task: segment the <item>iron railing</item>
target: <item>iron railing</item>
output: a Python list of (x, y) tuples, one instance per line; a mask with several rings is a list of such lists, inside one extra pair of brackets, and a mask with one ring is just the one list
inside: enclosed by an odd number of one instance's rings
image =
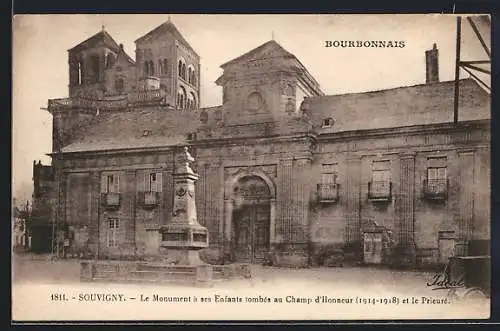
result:
[(118, 208), (120, 205), (120, 193), (110, 192), (106, 193), (103, 193), (102, 196), (102, 201), (104, 206), (111, 209)]
[(448, 194), (448, 184), (449, 186), (448, 179), (423, 179), (423, 189), (424, 197), (428, 199), (443, 200), (447, 198)]
[(384, 202), (391, 201), (392, 197), (392, 182), (390, 181), (370, 181), (368, 184), (368, 198), (372, 201), (379, 201)]
[(317, 188), (318, 200), (321, 202), (328, 203), (332, 203), (337, 202), (337, 201), (339, 197), (339, 185), (335, 183), (325, 183), (321, 184), (317, 184)]

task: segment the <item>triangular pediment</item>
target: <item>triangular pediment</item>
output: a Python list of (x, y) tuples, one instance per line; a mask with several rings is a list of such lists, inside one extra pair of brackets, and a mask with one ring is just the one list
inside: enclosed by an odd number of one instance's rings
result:
[(232, 60), (221, 65), (221, 69), (227, 67), (228, 65), (232, 65), (242, 63), (247, 63), (252, 61), (265, 59), (276, 58), (295, 58), (295, 56), (291, 53), (286, 50), (274, 40), (271, 40), (252, 50)]

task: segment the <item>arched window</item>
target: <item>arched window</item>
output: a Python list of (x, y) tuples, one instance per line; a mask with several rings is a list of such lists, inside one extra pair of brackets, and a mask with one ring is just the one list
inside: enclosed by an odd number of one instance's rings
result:
[(155, 74), (154, 63), (151, 59), (149, 62), (149, 75), (151, 75), (151, 76)]
[(194, 68), (190, 65), (188, 68), (188, 83), (192, 85), (193, 85), (194, 72)]
[(191, 110), (196, 108), (196, 103), (194, 94), (191, 91), (188, 95), (187, 103), (187, 107), (186, 108)]
[(110, 53), (107, 55), (106, 62), (106, 68), (108, 68), (108, 69), (112, 67), (113, 66), (115, 62), (115, 58), (114, 54)]
[(83, 84), (83, 64), (82, 62), (78, 62), (77, 65), (77, 84), (79, 85)]
[(180, 109), (184, 109), (186, 108), (187, 98), (186, 92), (184, 88), (185, 87), (180, 87), (177, 94), (177, 107)]
[(115, 81), (115, 90), (118, 92), (122, 92), (124, 89), (124, 82), (123, 78), (117, 78)]
[(92, 77), (92, 82), (98, 82), (100, 79), (100, 59), (98, 55), (92, 55), (90, 58), (90, 65)]
[(183, 61), (181, 60), (179, 60), (178, 65), (178, 76), (181, 77), (182, 77), (183, 63)]
[(167, 75), (168, 71), (168, 63), (167, 59), (163, 59), (163, 64), (162, 66), (164, 71), (163, 72), (164, 75)]
[(186, 64), (184, 63), (182, 63), (182, 73), (181, 77), (185, 80), (186, 80)]
[(158, 71), (160, 75), (163, 75), (164, 73), (163, 65), (163, 61), (161, 60), (162, 59), (158, 60)]
[(148, 76), (149, 74), (149, 66), (148, 61), (145, 61), (144, 64), (144, 76)]
[(196, 86), (196, 80), (197, 82), (196, 77), (194, 70), (193, 69), (192, 76), (192, 80), (191, 84), (194, 86)]
[(295, 90), (293, 86), (289, 85), (288, 84), (285, 90), (285, 95), (291, 97), (295, 97)]
[(287, 102), (285, 107), (286, 107), (285, 111), (288, 113), (293, 113), (295, 110), (295, 104), (293, 99), (292, 98), (288, 98)]
[(196, 109), (197, 107), (196, 97), (193, 92), (190, 92), (190, 93), (191, 107), (190, 109)]

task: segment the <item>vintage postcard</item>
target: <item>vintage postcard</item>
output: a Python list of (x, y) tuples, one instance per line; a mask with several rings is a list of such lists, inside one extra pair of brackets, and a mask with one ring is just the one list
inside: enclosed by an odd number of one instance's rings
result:
[(20, 15), (13, 18), (13, 128), (12, 315), (13, 321), (112, 320), (346, 320), (487, 319), (490, 315), (490, 229), (491, 21), (488, 15), (204, 15), (80, 15)]

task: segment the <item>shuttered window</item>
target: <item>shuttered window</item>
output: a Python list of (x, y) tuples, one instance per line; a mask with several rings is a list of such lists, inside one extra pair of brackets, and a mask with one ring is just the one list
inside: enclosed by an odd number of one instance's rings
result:
[(138, 185), (138, 191), (141, 192), (162, 192), (163, 181), (161, 172), (147, 172), (142, 174), (142, 179), (139, 180)]
[(120, 193), (120, 178), (119, 174), (103, 174), (101, 177), (101, 193)]

